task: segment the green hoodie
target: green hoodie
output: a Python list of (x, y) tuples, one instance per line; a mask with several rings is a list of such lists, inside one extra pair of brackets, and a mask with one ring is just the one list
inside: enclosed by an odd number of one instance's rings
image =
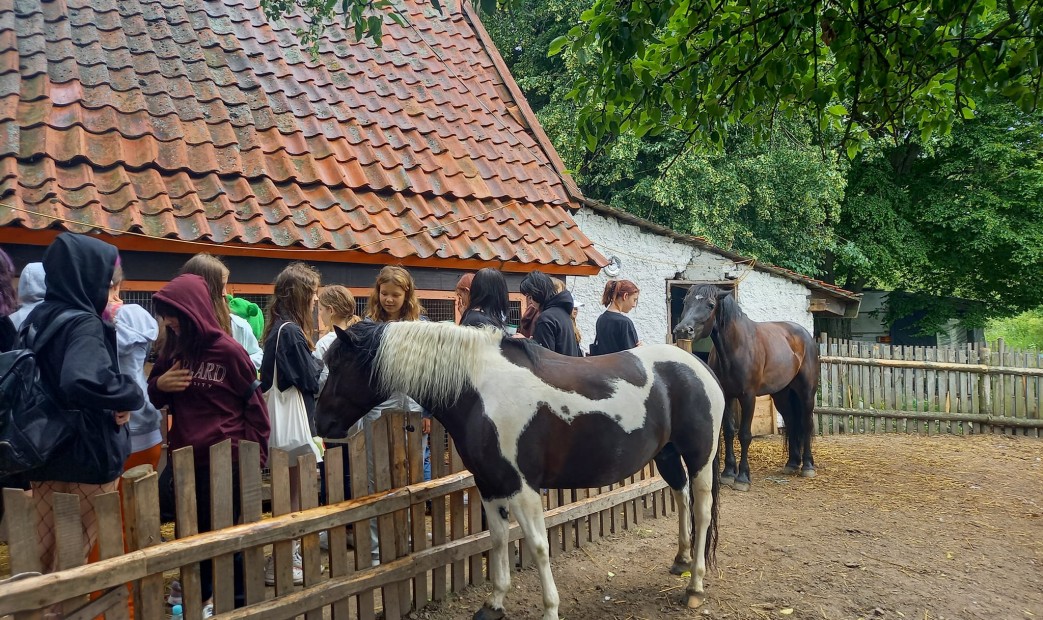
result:
[(232, 313), (246, 320), (249, 324), (256, 338), (260, 339), (263, 332), (264, 324), (264, 316), (259, 306), (245, 299), (235, 297), (228, 295), (229, 308)]

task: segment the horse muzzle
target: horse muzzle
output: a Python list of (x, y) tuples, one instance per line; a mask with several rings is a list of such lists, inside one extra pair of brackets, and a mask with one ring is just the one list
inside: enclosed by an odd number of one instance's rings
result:
[(675, 338), (680, 339), (692, 339), (695, 334), (695, 329), (690, 325), (678, 325), (673, 332)]

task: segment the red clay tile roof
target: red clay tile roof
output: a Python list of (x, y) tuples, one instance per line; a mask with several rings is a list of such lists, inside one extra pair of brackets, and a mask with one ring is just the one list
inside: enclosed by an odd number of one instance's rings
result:
[(605, 262), (569, 215), (577, 207), (540, 144), (506, 109), (515, 103), (482, 40), (461, 12), (440, 14), (422, 0), (401, 2), (415, 31), (385, 19), (383, 47), (357, 42), (336, 25), (330, 29), (316, 63), (301, 47), (293, 32), (304, 24), (297, 18), (270, 25), (255, 0), (19, 0), (0, 6), (0, 204), (0, 224), (42, 229), (55, 225), (50, 215), (71, 220), (62, 227), (81, 232), (100, 226), (174, 239), (365, 251), (403, 257), (502, 260), (549, 265), (594, 267)]

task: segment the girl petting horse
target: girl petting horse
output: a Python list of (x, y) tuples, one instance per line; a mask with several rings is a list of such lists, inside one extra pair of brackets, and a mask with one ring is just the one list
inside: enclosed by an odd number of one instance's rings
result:
[(402, 322), (384, 324), (362, 323), (342, 332), (326, 357), (330, 375), (318, 401), (317, 426), (323, 437), (342, 438), (370, 409), (394, 392), (409, 394), (431, 412), (453, 438), (465, 467), (472, 472), (487, 515), (492, 540), (489, 567), (494, 592), (474, 617), (478, 620), (495, 620), (504, 616), (503, 602), (511, 581), (508, 555), (509, 511), (513, 511), (533, 554), (543, 587), (545, 620), (557, 620), (559, 597), (550, 571), (549, 549), (539, 488), (587, 488), (607, 486), (637, 472), (653, 458), (674, 493), (679, 510), (679, 547), (671, 572), (692, 571), (685, 602), (692, 608), (703, 602), (703, 577), (716, 545), (718, 478), (716, 453), (724, 408), (724, 395), (708, 366), (676, 347), (661, 344), (589, 359), (561, 356), (528, 340), (507, 338), (500, 330), (467, 328), (445, 323)]

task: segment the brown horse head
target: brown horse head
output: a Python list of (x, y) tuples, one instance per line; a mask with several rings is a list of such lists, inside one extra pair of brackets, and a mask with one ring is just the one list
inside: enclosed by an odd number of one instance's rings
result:
[(733, 293), (733, 289), (724, 289), (711, 284), (701, 284), (690, 287), (685, 299), (680, 319), (674, 329), (674, 338), (683, 339), (700, 340), (709, 336), (712, 331), (716, 321), (719, 302)]

